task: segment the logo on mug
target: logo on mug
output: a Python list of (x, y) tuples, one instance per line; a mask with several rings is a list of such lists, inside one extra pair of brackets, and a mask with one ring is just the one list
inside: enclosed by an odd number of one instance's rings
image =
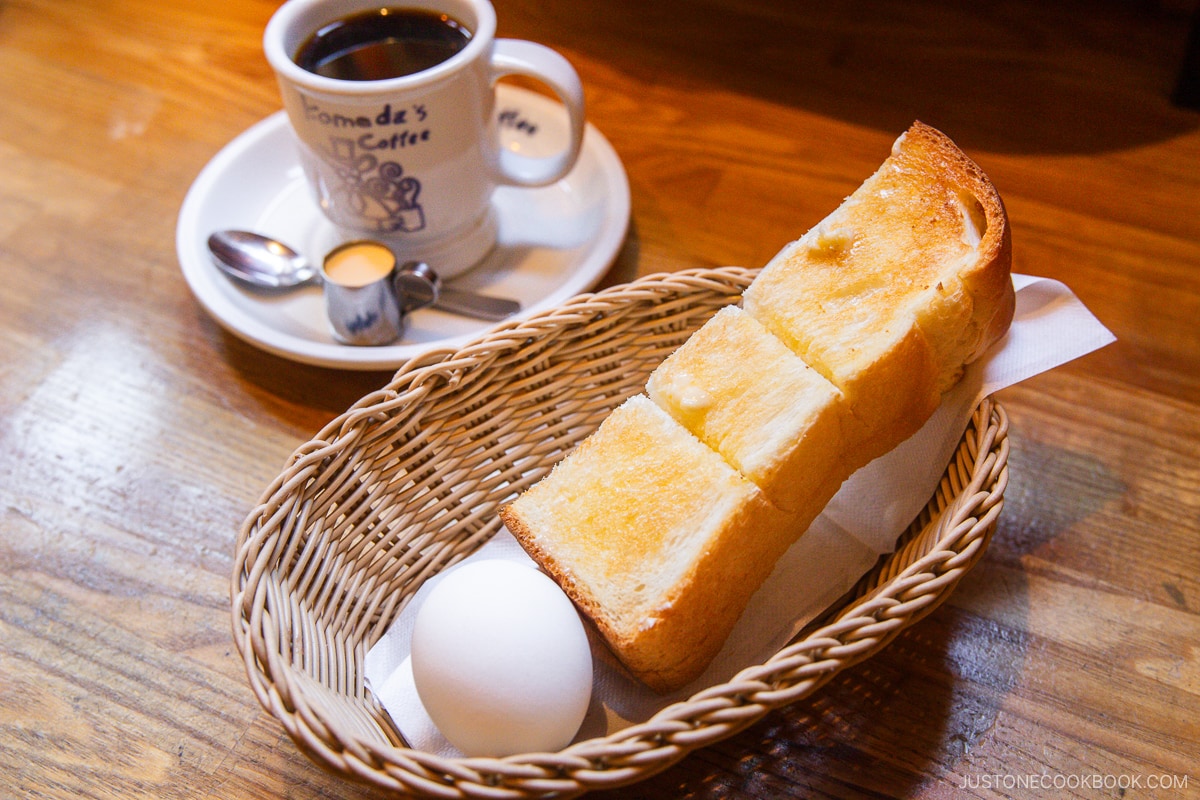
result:
[(415, 232), (425, 228), (424, 212), (418, 200), (421, 184), (417, 178), (405, 175), (402, 165), (395, 161), (380, 161), (374, 154), (361, 152), (353, 138), (330, 137), (330, 147), (321, 155), (333, 170), (338, 184), (330, 188), (332, 207), (346, 210), (357, 218), (355, 222), (358, 227), (371, 229), (378, 233)]

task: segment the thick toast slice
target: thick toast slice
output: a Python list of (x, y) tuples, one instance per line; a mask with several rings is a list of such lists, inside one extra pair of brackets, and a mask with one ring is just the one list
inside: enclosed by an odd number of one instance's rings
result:
[(891, 154), (878, 170), (823, 221), (772, 259), (744, 294), (743, 308), (843, 392), (871, 442), (858, 461), (882, 455), (918, 429), (939, 403), (941, 394), (959, 379), (963, 369), (1008, 329), (1015, 304), (1010, 275), (1011, 239), (1002, 200), (982, 171), (941, 132), (917, 122), (894, 143)]
[(756, 487), (645, 396), (637, 394), (615, 409), (599, 428), (540, 481), (500, 512), (507, 527), (525, 549), (589, 617), (624, 664), (642, 681), (660, 692), (675, 688), (694, 678), (715, 657), (751, 595), (795, 537), (788, 516), (773, 507)]
[(753, 593), (846, 477), (920, 428), (969, 363), (1005, 333), (1012, 318), (1011, 241), (1003, 204), (986, 176), (944, 135), (917, 122), (897, 142), (881, 168), (820, 225), (776, 255), (744, 294), (743, 307), (723, 309), (655, 372), (648, 383), (649, 398), (639, 395), (620, 407), (549, 475), (500, 512), (509, 530), (587, 615), (630, 672), (658, 691), (676, 690), (700, 674), (721, 647)]
[[(844, 462), (848, 433), (843, 425), (849, 413), (840, 391), (806, 364), (758, 322), (734, 305), (720, 311), (654, 371), (646, 384), (649, 396), (699, 439), (711, 447), (764, 492), (780, 508), (803, 515), (819, 513), (850, 470)], [(825, 497), (814, 510), (814, 497)]]

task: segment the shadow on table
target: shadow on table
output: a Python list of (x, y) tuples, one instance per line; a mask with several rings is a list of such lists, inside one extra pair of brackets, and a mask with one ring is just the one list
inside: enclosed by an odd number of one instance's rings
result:
[[(948, 603), (905, 631), (873, 658), (843, 671), (807, 699), (775, 711), (741, 733), (693, 753), (668, 770), (641, 783), (596, 795), (597, 800), (647, 800), (660, 797), (688, 797), (697, 800), (754, 800), (767, 797), (905, 797), (931, 782), (958, 789), (971, 770), (978, 770), (978, 753), (1004, 749), (1008, 733), (991, 733), (1010, 695), (1037, 681), (1036, 652), (1042, 646), (1030, 632), (1030, 586), (1022, 561), (1027, 554), (1044, 552), (1079, 534), (1083, 522), (1128, 490), (1117, 478), (1077, 453), (1038, 442), (1015, 427), (1010, 481), (997, 531), (982, 561), (964, 578)], [(1079, 499), (1071, 505), (1053, 499), (1069, 494)], [(1082, 488), (1077, 479), (1083, 474), (1090, 481)]]
[(533, 0), (499, 0), (500, 17), (509, 35), (527, 36), (586, 55), (647, 84), (725, 86), (728, 90), (892, 133), (906, 128), (914, 118), (955, 133), (955, 140), (972, 150), (1067, 153), (1119, 150), (1173, 137), (1200, 126), (1200, 114), (1171, 104), (1184, 67), (1190, 19), (1186, 10), (1166, 4), (1075, 1), (966, 4), (925, 1), (797, 3), (671, 0), (650, 4), (629, 0), (598, 3), (581, 19), (578, 3), (559, 13), (548, 3), (525, 9)]
[(340, 415), (361, 398), (385, 386), (392, 379), (394, 371), (363, 371), (328, 368), (299, 363), (261, 350), (221, 329), (222, 356), (242, 378), (270, 395), (273, 403), (278, 403), (277, 416), (287, 416), (289, 423), (312, 428), (313, 433), (335, 416)]
[[(1005, 695), (1018, 682), (1024, 660), (1025, 641), (981, 618), (944, 607), (903, 633), (877, 656), (842, 672), (810, 698), (777, 710), (738, 735), (693, 753), (672, 768), (633, 786), (596, 794), (597, 800), (638, 800), (662, 797), (733, 800), (773, 797), (903, 797), (932, 780), (955, 783), (955, 764), (994, 724)], [(713, 770), (710, 760), (718, 761), (723, 769)]]

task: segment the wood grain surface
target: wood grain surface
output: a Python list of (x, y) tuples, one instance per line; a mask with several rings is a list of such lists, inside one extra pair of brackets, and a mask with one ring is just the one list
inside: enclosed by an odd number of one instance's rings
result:
[[(640, 798), (1200, 796), (1200, 114), (1170, 105), (1194, 4), (1140, 2), (868, 2), (497, 0), (500, 35), (539, 40), (566, 54), (584, 78), (590, 117), (623, 159), (633, 192), (631, 231), (604, 283), (697, 266), (760, 265), (831, 210), (884, 159), (892, 140), (916, 117), (944, 130), (983, 166), (1005, 197), (1012, 223), (1017, 271), (1064, 280), (1118, 337), (1119, 343), (1001, 393), (1012, 422), (1011, 486), (988, 554), (945, 605), (872, 660), (847, 671), (818, 694), (640, 784), (594, 796)], [(229, 581), (236, 528), (292, 450), (389, 376), (312, 368), (266, 354), (224, 332), (192, 298), (174, 255), (177, 212), (193, 179), (226, 142), (279, 107), (278, 90), (260, 49), (272, 2), (201, 0), (3, 0), (0, 4), (0, 673), (0, 798), (367, 798), (379, 795), (312, 765), (250, 692), (230, 634)]]

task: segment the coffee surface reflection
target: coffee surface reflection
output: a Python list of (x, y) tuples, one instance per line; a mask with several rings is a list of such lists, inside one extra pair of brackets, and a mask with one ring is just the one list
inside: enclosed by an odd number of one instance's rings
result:
[(296, 64), (314, 74), (341, 80), (358, 81), (382, 80), (414, 74), (438, 65), (462, 50), (470, 40), (471, 30), (448, 15), (416, 9), (380, 8), (348, 15), (317, 30), (303, 42), (294, 57)]

